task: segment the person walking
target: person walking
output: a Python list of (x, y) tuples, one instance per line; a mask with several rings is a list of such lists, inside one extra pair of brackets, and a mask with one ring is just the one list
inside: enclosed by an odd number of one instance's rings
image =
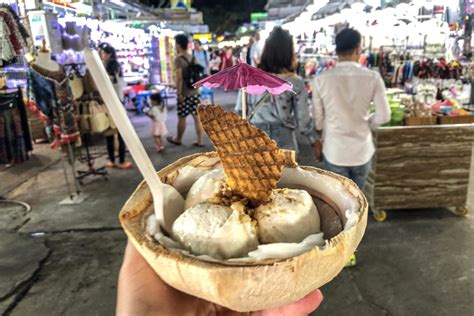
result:
[(193, 55), (197, 62), (199, 64), (204, 68), (204, 72), (203, 70), (204, 75), (208, 76), (210, 72), (210, 59), (208, 53), (202, 46), (201, 42), (198, 40), (194, 40), (194, 46)]
[(182, 145), (182, 141), (186, 127), (186, 119), (188, 115), (192, 115), (195, 123), (197, 141), (193, 145), (199, 147), (204, 147), (203, 142), (203, 133), (201, 125), (197, 115), (197, 108), (200, 103), (200, 96), (199, 89), (189, 86), (185, 80), (188, 72), (188, 66), (196, 62), (194, 57), (188, 52), (188, 48), (189, 40), (187, 36), (183, 34), (178, 34), (175, 38), (176, 44), (177, 56), (174, 61), (176, 73), (177, 103), (177, 110), (178, 118), (177, 133), (176, 137), (168, 136), (167, 141), (175, 145)]
[[(251, 123), (257, 127), (263, 129), (271, 138), (275, 140), (280, 148), (298, 151), (295, 132), (297, 130), (306, 137), (311, 144), (316, 144), (317, 135), (314, 123), (309, 114), (308, 98), (306, 88), (303, 79), (295, 74), (294, 69), (297, 62), (294, 50), (293, 38), (288, 31), (284, 30), (280, 27), (275, 27), (266, 41), (259, 66), (260, 69), (273, 74), (289, 82), (293, 85), (293, 91), (289, 91), (275, 96), (272, 95), (263, 101), (261, 105), (251, 111), (249, 117)], [(240, 112), (241, 106), (241, 98), (237, 100), (236, 110)], [(257, 96), (256, 100), (262, 99), (262, 96)]]
[(221, 61), (220, 54), (218, 51), (214, 51), (211, 55), (209, 65), (210, 63), (210, 71), (211, 75), (215, 74), (215, 73), (219, 72), (220, 68)]
[[(316, 127), (323, 140), (318, 140), (318, 158), (323, 161), (326, 169), (352, 179), (362, 191), (371, 168), (371, 163), (375, 150), (371, 132), (390, 120), (391, 111), (385, 95), (385, 88), (384, 83), (379, 73), (361, 66), (358, 62), (361, 52), (361, 34), (353, 29), (343, 29), (335, 38), (338, 60), (336, 67), (323, 73), (315, 78), (313, 84), (313, 104)], [(369, 114), (372, 101), (375, 106), (375, 113)]]
[(233, 54), (233, 49), (230, 47), (226, 47), (228, 48), (225, 48), (221, 56), (221, 67), (220, 69), (221, 71), (227, 68), (231, 67), (235, 64), (235, 60)]
[(252, 62), (252, 48), (254, 44), (255, 46), (255, 38), (250, 36), (248, 44), (246, 45), (245, 58), (245, 62), (248, 64), (253, 66), (254, 65)]
[(261, 61), (261, 57), (263, 52), (263, 44), (260, 38), (260, 34), (258, 31), (254, 36), (252, 46), (251, 44), (250, 49), (249, 54), (250, 52), (249, 60), (250, 58), (250, 63), (253, 67), (257, 67)]
[(148, 117), (152, 120), (152, 135), (155, 141), (156, 151), (160, 152), (165, 149), (162, 139), (162, 137), (168, 133), (166, 125), (167, 114), (167, 110), (164, 104), (163, 104), (161, 95), (157, 92), (150, 95), (150, 108), (145, 112)]
[[(115, 48), (108, 44), (105, 43), (99, 46), (99, 54), (108, 75), (120, 100), (123, 102), (124, 98), (123, 87), (123, 76), (120, 64), (117, 60), (116, 52)], [(117, 130), (116, 133), (108, 134), (105, 136), (109, 161), (104, 165), (108, 168), (116, 167), (122, 169), (129, 169), (133, 167), (132, 163), (125, 160), (126, 152), (126, 148), (123, 139)], [(119, 162), (118, 166), (115, 162), (115, 135), (117, 135), (118, 141)]]

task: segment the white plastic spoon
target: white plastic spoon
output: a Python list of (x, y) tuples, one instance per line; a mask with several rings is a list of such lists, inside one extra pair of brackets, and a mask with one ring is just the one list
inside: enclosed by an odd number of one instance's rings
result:
[(169, 233), (171, 232), (171, 227), (178, 214), (169, 214), (165, 215), (163, 211), (163, 185), (159, 178), (154, 167), (141, 142), (129, 119), (123, 106), (116, 93), (109, 77), (97, 52), (87, 48), (84, 53), (85, 60), (102, 98), (106, 105), (121, 135), (150, 189), (153, 198), (154, 210), (157, 220), (162, 228)]

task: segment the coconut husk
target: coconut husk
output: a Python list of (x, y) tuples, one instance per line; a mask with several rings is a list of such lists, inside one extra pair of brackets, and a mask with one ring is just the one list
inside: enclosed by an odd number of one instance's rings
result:
[[(332, 280), (344, 267), (362, 239), (367, 223), (368, 204), (365, 198), (354, 182), (339, 175), (313, 167), (301, 167), (306, 170), (332, 177), (341, 182), (346, 190), (358, 200), (360, 207), (360, 216), (356, 225), (332, 238), (324, 248), (316, 247), (310, 251), (295, 257), (279, 261), (251, 263), (244, 265), (203, 261), (174, 250), (166, 249), (146, 233), (145, 219), (153, 212), (151, 195), (146, 183), (142, 183), (127, 201), (120, 213), (120, 221), (128, 237), (153, 269), (167, 284), (181, 291), (226, 307), (239, 312), (255, 311), (289, 304), (302, 298), (312, 291), (321, 287)], [(179, 160), (160, 171), (159, 174), (163, 180), (169, 180), (170, 175), (187, 165), (201, 166), (205, 168), (212, 168), (216, 161), (216, 153), (195, 154)], [(296, 167), (293, 153), (285, 152), (286, 168)], [(328, 198), (319, 196), (322, 200)], [(206, 165), (205, 161), (212, 162)]]

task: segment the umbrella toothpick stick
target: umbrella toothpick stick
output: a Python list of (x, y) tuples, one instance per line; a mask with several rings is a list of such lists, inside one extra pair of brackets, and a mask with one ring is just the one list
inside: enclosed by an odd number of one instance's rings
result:
[(242, 118), (245, 119), (247, 118), (247, 94), (245, 88), (243, 88), (241, 89), (242, 101)]

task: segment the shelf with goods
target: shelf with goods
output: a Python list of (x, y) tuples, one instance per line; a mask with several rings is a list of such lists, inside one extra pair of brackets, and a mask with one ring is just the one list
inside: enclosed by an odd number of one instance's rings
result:
[[(345, 23), (361, 32), (361, 46), (366, 58), (362, 64), (380, 73), (389, 89), (387, 95), (392, 112), (391, 121), (374, 133), (376, 153), (373, 160), (373, 170), (367, 185), (367, 196), (374, 211), (376, 220), (385, 220), (384, 209), (454, 207), (458, 215), (465, 215), (466, 209), (467, 193), (471, 167), (474, 136), (474, 85), (471, 62), (465, 58), (471, 53), (462, 44), (469, 30), (466, 23), (460, 23), (464, 18), (458, 1), (443, 2), (443, 6), (431, 7), (429, 13), (419, 9), (427, 4), (421, 1), (413, 1), (410, 5), (405, 3), (379, 8), (370, 8), (361, 3), (339, 8), (331, 4), (316, 3), (306, 7), (301, 14), (282, 26), (295, 37), (301, 62), (300, 73), (310, 82), (314, 76), (332, 65), (331, 57), (325, 57), (333, 51), (338, 25)], [(415, 68), (421, 69), (419, 76), (413, 73)]]
[(386, 218), (385, 210), (427, 208), (452, 208), (457, 215), (465, 215), (468, 211), (466, 203), (471, 169), (474, 138), (474, 115), (471, 111), (472, 94), (470, 90), (472, 84), (468, 82), (470, 71), (467, 64), (462, 77), (457, 79), (416, 79), (403, 89), (388, 89), (388, 98), (392, 111), (392, 118), (390, 123), (378, 129), (374, 136), (376, 151), (373, 161), (373, 169), (367, 183), (366, 194), (373, 209), (375, 219), (380, 221)]
[(152, 53), (150, 65), (150, 84), (154, 85), (167, 86), (165, 87), (175, 86), (174, 62), (175, 54), (175, 46), (173, 37), (169, 36), (157, 36), (152, 39)]
[(126, 44), (120, 45), (117, 49), (117, 59), (121, 65), (124, 78), (125, 82), (128, 84), (147, 81), (147, 79), (150, 67), (150, 58), (152, 55), (152, 51), (151, 46), (139, 46), (135, 44)]

